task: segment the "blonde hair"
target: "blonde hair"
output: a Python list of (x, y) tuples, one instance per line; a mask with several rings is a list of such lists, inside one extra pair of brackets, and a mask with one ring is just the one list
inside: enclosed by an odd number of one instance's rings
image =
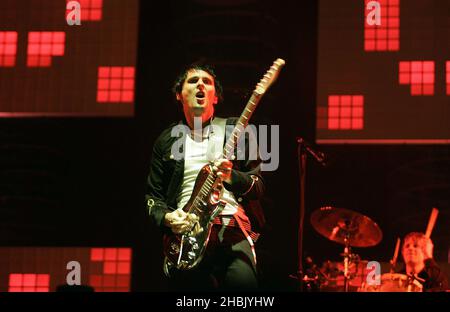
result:
[(422, 251), (425, 256), (425, 258), (433, 258), (433, 250), (434, 246), (433, 243), (430, 238), (426, 237), (423, 233), (417, 232), (412, 232), (408, 234), (404, 238), (403, 242), (403, 246), (402, 250), (403, 250), (407, 241), (411, 241), (416, 242), (419, 247)]

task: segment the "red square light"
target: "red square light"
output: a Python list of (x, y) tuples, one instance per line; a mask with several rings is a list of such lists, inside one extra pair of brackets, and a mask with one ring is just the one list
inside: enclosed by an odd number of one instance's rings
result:
[(102, 286), (103, 278), (103, 276), (101, 275), (90, 275), (90, 279), (89, 280), (90, 286), (94, 287), (95, 288)]
[(104, 264), (103, 269), (103, 273), (106, 274), (116, 274), (117, 272), (117, 263), (113, 261), (111, 262), (109, 261), (105, 261)]
[(107, 79), (99, 79), (98, 82), (98, 90), (108, 90), (109, 88), (109, 81), (111, 80)]
[(102, 10), (92, 10), (91, 9), (90, 14), (89, 20), (94, 21), (100, 21), (102, 18)]
[(110, 76), (110, 67), (99, 67), (98, 72), (98, 76), (101, 78), (109, 78)]
[(52, 39), (53, 33), (51, 32), (41, 32), (41, 38), (40, 42), (43, 43), (52, 43)]
[(340, 112), (340, 117), (351, 117), (351, 108), (349, 107), (341, 107)]
[(423, 71), (426, 72), (434, 72), (434, 62), (432, 61), (426, 61), (424, 62), (423, 63)]
[(356, 118), (352, 119), (352, 124), (351, 128), (357, 130), (363, 129), (363, 119), (361, 118)]
[(117, 287), (129, 287), (130, 283), (129, 279), (130, 279), (129, 275), (121, 275), (117, 277)]
[(40, 43), (41, 39), (41, 33), (39, 32), (29, 32), (28, 37), (28, 42), (31, 43)]
[(118, 263), (117, 272), (119, 274), (130, 274), (130, 262), (120, 262)]
[(65, 51), (65, 47), (64, 44), (54, 44), (52, 47), (52, 55), (57, 56), (63, 56)]
[(352, 97), (348, 95), (344, 95), (346, 96), (341, 96), (341, 106), (351, 106), (352, 102)]
[(389, 7), (388, 11), (388, 15), (391, 17), (399, 17), (399, 7), (397, 7), (391, 6), (393, 7)]
[(119, 248), (118, 253), (118, 260), (125, 261), (131, 261), (131, 249), (129, 248)]
[(121, 102), (127, 102), (125, 103), (133, 102), (134, 98), (134, 92), (132, 91), (123, 91), (122, 93)]
[[(97, 102), (101, 103), (108, 102), (109, 96), (109, 91), (98, 91), (97, 94)], [(100, 260), (96, 260), (90, 259), (93, 261), (102, 261)]]
[(399, 45), (399, 41), (397, 40), (389, 40), (388, 43), (388, 50), (391, 51), (398, 51), (400, 47)]
[(373, 29), (366, 29), (365, 34), (365, 38), (368, 39), (375, 39), (375, 30)]
[(39, 56), (28, 56), (27, 59), (27, 66), (30, 67), (37, 67), (39, 64)]
[(114, 275), (104, 275), (103, 278), (103, 287), (115, 287), (116, 285), (116, 276)]
[(335, 118), (339, 118), (339, 114), (340, 110), (338, 107), (329, 107), (328, 110), (328, 117)]
[(51, 56), (40, 56), (39, 59), (39, 66), (42, 67), (50, 67), (51, 65)]
[(23, 275), (21, 274), (10, 274), (9, 277), (9, 286), (16, 287), (22, 286), (23, 284)]
[(4, 52), (2, 52), (6, 55), (16, 55), (17, 49), (17, 48), (16, 44), (6, 44), (4, 47)]
[(49, 286), (50, 276), (47, 274), (38, 274), (37, 276), (36, 285), (40, 287), (42, 287)]
[(402, 72), (409, 72), (411, 68), (410, 66), (410, 62), (405, 62), (403, 61), (399, 63), (399, 71)]
[(41, 46), (40, 44), (40, 49), (39, 54), (42, 55), (51, 55), (52, 49), (52, 45), (50, 44), (42, 44)]
[(411, 62), (411, 71), (414, 72), (421, 72), (423, 67), (423, 63), (420, 61), (415, 61)]
[[(103, 261), (104, 259), (104, 249), (102, 248), (92, 248), (91, 251), (91, 261)], [(106, 99), (107, 97), (107, 92), (103, 92), (106, 93)], [(104, 94), (101, 95), (104, 96)]]
[(65, 43), (65, 34), (66, 36), (65, 32), (55, 32), (53, 35), (53, 41), (51, 42), (56, 43)]
[(11, 292), (21, 292), (23, 291), (22, 287), (9, 287), (8, 291)]
[(120, 102), (121, 100), (121, 92), (119, 91), (111, 91), (110, 94), (109, 98), (110, 102)]
[(351, 127), (351, 119), (349, 118), (343, 118), (340, 120), (340, 124), (339, 128), (342, 129), (350, 129)]
[(399, 39), (399, 30), (397, 29), (389, 29), (388, 31), (388, 35), (389, 39)]
[(388, 35), (387, 29), (382, 29), (384, 30), (379, 29), (381, 30), (378, 30), (377, 35), (377, 39), (387, 39), (387, 33)]
[(426, 95), (433, 95), (434, 93), (434, 84), (424, 84), (423, 87), (423, 94)]
[[(105, 258), (103, 259), (113, 261), (117, 260), (117, 248), (105, 248)], [(111, 97), (112, 95), (113, 92), (111, 92)], [(120, 100), (120, 95), (119, 98)]]
[(422, 85), (420, 84), (411, 84), (411, 94), (414, 95), (422, 95)]
[(358, 96), (353, 96), (352, 98), (352, 102), (353, 106), (362, 106), (364, 102), (364, 97), (361, 95), (356, 95)]
[(408, 73), (400, 73), (399, 78), (399, 83), (402, 84), (409, 84), (411, 82), (410, 79), (410, 74)]
[(123, 68), (121, 67), (112, 67), (111, 70), (111, 77), (114, 78), (122, 78), (122, 72)]
[(122, 86), (122, 83), (121, 79), (111, 79), (110, 82), (110, 89), (113, 90), (121, 90)]
[(329, 118), (328, 121), (328, 129), (335, 130), (335, 129), (339, 129), (339, 119), (331, 118)]
[(389, 0), (389, 5), (392, 6), (399, 6), (399, 0)]
[(365, 43), (365, 50), (368, 51), (374, 51), (375, 49), (375, 40), (366, 40)]
[(3, 66), (6, 67), (14, 67), (15, 65), (15, 58), (16, 60), (15, 56), (4, 56), (3, 61), (4, 59), (3, 64)]
[(446, 64), (446, 68), (447, 72), (450, 72), (450, 61), (447, 61)]
[(363, 117), (363, 108), (361, 107), (353, 107), (352, 110), (352, 117), (356, 117), (360, 118)]
[(49, 288), (47, 287), (37, 287), (36, 290), (36, 292), (49, 292)]
[(411, 77), (411, 83), (414, 84), (418, 84), (422, 83), (422, 75), (421, 71), (420, 73), (414, 73), (414, 71)]
[(338, 106), (340, 101), (340, 100), (339, 96), (336, 96), (332, 95), (334, 96), (329, 96), (328, 99), (328, 105), (331, 106)]
[(95, 9), (102, 8), (103, 4), (103, 0), (91, 0), (90, 7)]
[(122, 90), (134, 90), (134, 79), (124, 79), (122, 82)]
[(133, 67), (124, 67), (123, 70), (123, 78), (134, 78), (135, 76), (135, 68)]
[(40, 45), (38, 44), (29, 44), (27, 50), (28, 50), (27, 52), (29, 56), (34, 55), (39, 55)]
[(23, 286), (36, 286), (36, 274), (24, 274), (23, 277)]
[(388, 24), (390, 28), (397, 28), (401, 25), (400, 24), (399, 18), (388, 18)]
[(423, 76), (423, 83), (428, 84), (434, 84), (435, 80), (434, 82), (435, 76), (434, 78), (434, 73), (424, 73)]
[(376, 43), (376, 48), (377, 50), (381, 50), (382, 51), (387, 49), (387, 40), (378, 40)]

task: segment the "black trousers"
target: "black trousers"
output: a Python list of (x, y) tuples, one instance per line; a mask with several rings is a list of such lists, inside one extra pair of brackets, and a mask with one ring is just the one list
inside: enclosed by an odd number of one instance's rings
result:
[(253, 255), (251, 247), (241, 230), (237, 228), (220, 225), (213, 225), (209, 243), (203, 259), (197, 267), (191, 270), (182, 271), (178, 270), (172, 270), (169, 282), (170, 290), (175, 291), (248, 291), (257, 290), (258, 286), (256, 265)]

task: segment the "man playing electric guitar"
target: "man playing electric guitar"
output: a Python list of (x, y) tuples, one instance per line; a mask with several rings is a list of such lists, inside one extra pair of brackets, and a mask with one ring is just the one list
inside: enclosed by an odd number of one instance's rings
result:
[[(262, 225), (264, 218), (258, 201), (264, 193), (264, 184), (260, 174), (260, 160), (249, 157), (230, 157), (234, 161), (224, 158), (217, 159), (211, 163), (207, 156), (214, 127), (207, 127), (220, 119), (214, 117), (214, 106), (222, 100), (222, 89), (212, 69), (207, 65), (195, 64), (188, 67), (176, 80), (173, 90), (177, 100), (182, 106), (184, 112), (185, 120), (171, 126), (161, 133), (154, 145), (148, 178), (146, 200), (150, 217), (162, 230), (165, 235), (182, 235), (193, 230), (203, 230), (194, 228), (198, 218), (195, 214), (184, 211), (183, 207), (190, 202), (200, 170), (208, 164), (223, 186), (220, 198), (222, 205), (219, 215), (213, 221), (206, 250), (197, 266), (186, 270), (180, 270), (169, 263), (170, 276), (169, 285), (172, 290), (253, 290), (257, 288), (256, 254), (254, 248), (254, 243), (259, 235), (254, 231)], [(183, 156), (180, 160), (174, 153), (173, 145), (181, 139), (172, 131), (181, 125), (190, 128), (183, 138), (182, 150)], [(223, 125), (234, 125), (238, 119), (229, 118), (222, 121), (224, 135), (235, 127)], [(246, 148), (249, 144), (248, 139), (244, 139)], [(201, 129), (195, 129), (198, 124)]]

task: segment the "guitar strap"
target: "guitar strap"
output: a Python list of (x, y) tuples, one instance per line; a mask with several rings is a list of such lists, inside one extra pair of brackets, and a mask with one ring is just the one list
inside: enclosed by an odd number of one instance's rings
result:
[[(226, 123), (227, 119), (215, 117), (211, 123), (210, 138), (208, 143), (207, 156), (207, 160), (212, 161), (218, 159), (221, 155), (223, 151), (223, 146), (225, 141)], [(255, 265), (256, 265), (256, 255), (255, 250), (254, 243), (252, 239), (245, 228), (242, 219), (248, 219), (243, 213), (242, 209), (238, 208), (238, 212), (234, 216), (234, 217), (243, 233), (250, 245)]]

